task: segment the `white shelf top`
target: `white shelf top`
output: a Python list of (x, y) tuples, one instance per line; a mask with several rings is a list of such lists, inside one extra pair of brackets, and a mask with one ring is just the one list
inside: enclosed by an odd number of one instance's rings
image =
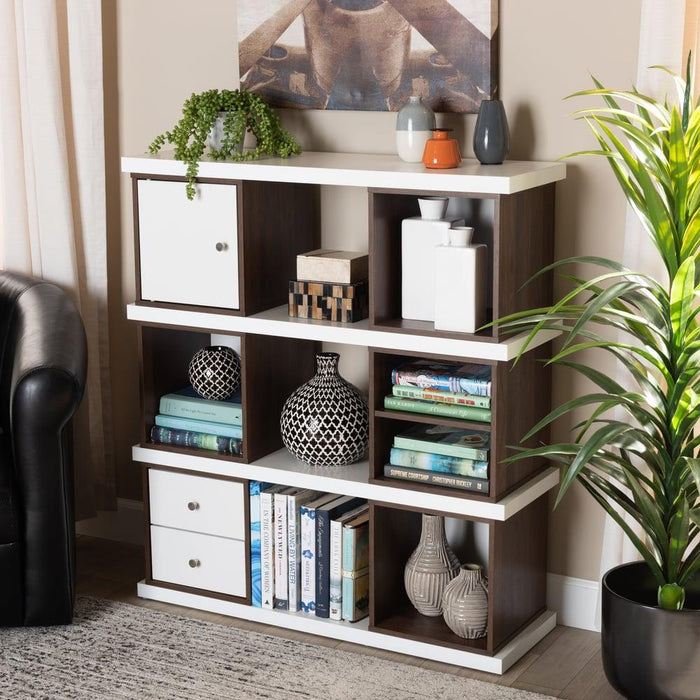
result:
[(429, 510), (437, 510), (455, 514), (501, 521), (506, 520), (557, 485), (560, 477), (558, 468), (550, 467), (531, 479), (528, 483), (506, 496), (499, 502), (493, 503), (386, 485), (368, 483), (369, 465), (366, 460), (346, 467), (322, 468), (312, 467), (294, 458), (286, 449), (282, 449), (250, 464), (226, 461), (212, 457), (178, 453), (134, 445), (131, 450), (134, 461), (154, 465), (180, 468), (213, 475), (228, 476), (318, 490), (364, 498), (370, 500)]
[[(295, 318), (288, 315), (287, 306), (283, 305), (248, 317), (197, 311), (146, 306), (133, 303), (126, 306), (128, 320), (226, 332), (245, 333), (329, 342), (402, 351), (406, 350), (484, 360), (507, 361), (516, 357), (528, 334), (520, 334), (499, 343), (466, 339), (447, 338), (398, 332), (370, 330), (368, 319), (350, 324), (346, 323)], [(546, 343), (560, 334), (554, 331), (543, 331), (530, 343), (530, 349)]]
[[(199, 177), (229, 179), (328, 185), (484, 194), (510, 194), (562, 180), (566, 177), (566, 165), (558, 162), (508, 161), (500, 165), (482, 165), (476, 160), (463, 160), (460, 166), (452, 169), (430, 170), (421, 164), (405, 163), (396, 155), (317, 152), (306, 152), (286, 159), (268, 158), (250, 162), (214, 161), (205, 156), (199, 165)], [(121, 158), (122, 172), (185, 177), (186, 166), (173, 158), (172, 152), (162, 152), (156, 155), (147, 154)]]

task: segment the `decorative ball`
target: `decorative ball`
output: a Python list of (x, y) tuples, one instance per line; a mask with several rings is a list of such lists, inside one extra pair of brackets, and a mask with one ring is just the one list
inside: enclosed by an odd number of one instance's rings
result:
[(192, 386), (202, 397), (213, 400), (223, 400), (233, 395), (239, 389), (241, 378), (241, 363), (237, 354), (232, 348), (225, 346), (208, 346), (197, 351), (190, 362), (188, 372), (189, 380)]

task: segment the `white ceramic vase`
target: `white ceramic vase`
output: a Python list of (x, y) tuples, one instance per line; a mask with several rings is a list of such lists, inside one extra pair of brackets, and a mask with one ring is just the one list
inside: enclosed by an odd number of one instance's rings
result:
[(460, 637), (468, 639), (476, 639), (486, 635), (488, 616), (487, 581), (483, 574), (483, 567), (476, 564), (465, 564), (460, 567), (459, 574), (445, 588), (442, 598), (443, 617), (446, 623), (453, 632)]
[(398, 155), (404, 162), (421, 163), (426, 142), (432, 137), (436, 123), (433, 111), (423, 103), (420, 96), (411, 96), (408, 103), (397, 113), (396, 138), (396, 146)]

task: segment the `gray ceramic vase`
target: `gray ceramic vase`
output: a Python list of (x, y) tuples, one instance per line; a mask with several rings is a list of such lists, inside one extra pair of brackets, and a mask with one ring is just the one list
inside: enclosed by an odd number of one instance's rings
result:
[(482, 566), (475, 564), (466, 564), (461, 566), (459, 574), (444, 589), (442, 602), (444, 619), (449, 628), (460, 637), (468, 639), (476, 639), (486, 635), (488, 614), (487, 585)]
[(449, 545), (445, 536), (444, 517), (422, 514), (422, 529), (419, 544), (409, 558), (405, 567), (404, 576), (405, 589), (409, 599), (418, 612), (426, 616), (435, 617), (442, 615), (443, 591), (459, 570), (459, 561)]
[(474, 132), (473, 145), (475, 156), (482, 164), (501, 164), (506, 158), (509, 151), (509, 131), (504, 107), (502, 101), (497, 99), (491, 100), (484, 99), (481, 103)]
[(431, 138), (436, 125), (435, 115), (431, 109), (424, 104), (420, 96), (411, 96), (408, 103), (397, 113), (396, 134), (396, 146), (399, 157), (406, 162), (421, 162), (427, 140)]

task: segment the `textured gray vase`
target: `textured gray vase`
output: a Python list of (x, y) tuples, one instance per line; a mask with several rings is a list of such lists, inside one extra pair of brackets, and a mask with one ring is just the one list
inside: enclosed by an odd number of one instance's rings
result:
[(488, 100), (484, 99), (481, 103), (474, 132), (473, 145), (476, 158), (483, 164), (499, 164), (503, 162), (509, 153), (509, 131), (504, 107), (501, 100)]
[(338, 372), (339, 354), (325, 351), (316, 355), (317, 373), (312, 379), (295, 390), (285, 403), (282, 411), (280, 424), (283, 443), (294, 456), (312, 466), (325, 467), (344, 466), (360, 460), (367, 450), (369, 438), (368, 406), (359, 390), (340, 376)]
[(443, 591), (459, 570), (459, 561), (449, 546), (445, 534), (444, 517), (423, 514), (421, 537), (418, 545), (407, 561), (404, 573), (404, 583), (406, 592), (411, 602), (419, 613), (427, 616), (436, 617), (442, 614)]
[(461, 565), (459, 574), (446, 587), (443, 593), (442, 603), (444, 620), (453, 632), (460, 637), (468, 639), (476, 639), (486, 635), (488, 615), (487, 584), (481, 565), (471, 564)]
[(396, 146), (399, 157), (406, 162), (421, 162), (426, 142), (431, 138), (436, 125), (435, 116), (432, 110), (424, 104), (420, 96), (411, 96), (408, 103), (397, 113), (396, 134)]

